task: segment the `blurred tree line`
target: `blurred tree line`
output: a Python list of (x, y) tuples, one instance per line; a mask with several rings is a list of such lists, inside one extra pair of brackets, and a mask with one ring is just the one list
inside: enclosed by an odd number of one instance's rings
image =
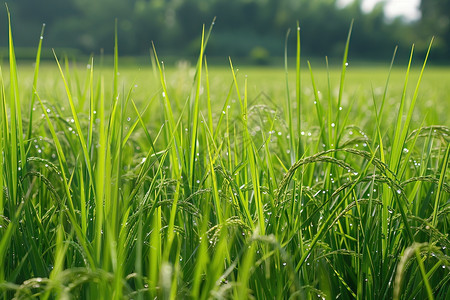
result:
[[(432, 35), (438, 36), (434, 50), (435, 57), (441, 59), (449, 59), (450, 43), (449, 9), (450, 0), (422, 0), (421, 8), (422, 14), (421, 20), (411, 23), (404, 22), (399, 18), (387, 22), (383, 12), (383, 4), (378, 4), (371, 13), (364, 13), (361, 9), (361, 0), (356, 0), (346, 7), (339, 7), (336, 0), (139, 0), (15, 0), (8, 4), (12, 15), (13, 31), (16, 46), (25, 47), (36, 47), (42, 23), (46, 23), (45, 36), (45, 46), (51, 48), (61, 47), (79, 49), (84, 53), (99, 53), (102, 48), (107, 53), (113, 51), (114, 27), (114, 19), (118, 19), (119, 48), (121, 55), (143, 55), (147, 54), (153, 40), (159, 52), (181, 56), (193, 55), (198, 52), (202, 23), (208, 27), (214, 17), (218, 17), (207, 50), (208, 56), (254, 56), (262, 60), (267, 55), (282, 56), (284, 52), (284, 39), (288, 28), (296, 29), (297, 19), (301, 26), (302, 52), (309, 56), (330, 56), (341, 55), (351, 20), (355, 20), (352, 37), (351, 50), (351, 57), (388, 60), (393, 52), (395, 45), (399, 45), (401, 51), (408, 53), (411, 44), (415, 43), (419, 51), (424, 52)], [(295, 34), (291, 34), (290, 47), (295, 48)], [(2, 38), (1, 45), (6, 45), (6, 38)]]

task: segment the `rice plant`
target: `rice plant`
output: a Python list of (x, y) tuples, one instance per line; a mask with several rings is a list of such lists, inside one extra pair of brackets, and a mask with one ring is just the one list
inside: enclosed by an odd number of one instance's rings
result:
[(279, 91), (260, 91), (253, 89), (252, 78), (236, 68), (230, 58), (228, 71), (214, 78), (215, 69), (208, 67), (205, 50), (213, 27), (203, 29), (197, 64), (186, 72), (167, 69), (153, 45), (150, 55), (154, 67), (139, 78), (121, 75), (116, 33), (113, 68), (103, 66), (92, 56), (83, 70), (55, 52), (55, 62), (44, 78), (40, 60), (43, 32), (38, 44), (35, 66), (31, 81), (24, 80), (15, 59), (11, 26), (9, 32), (9, 67), (0, 71), (1, 126), (0, 219), (0, 291), (3, 299), (147, 299), (274, 298), (315, 299), (444, 299), (450, 292), (449, 228), (449, 124), (433, 123), (441, 117), (427, 118), (414, 108), (423, 106), (420, 86), (430, 48), (411, 90), (414, 46), (402, 81), (391, 81), (395, 52), (382, 89), (355, 90), (348, 81), (348, 50), (351, 45), (351, 25), (336, 86), (327, 59), (325, 72), (319, 77), (309, 61), (305, 70), (301, 58), (300, 29), (297, 24), (296, 66), (290, 67), (287, 53)]

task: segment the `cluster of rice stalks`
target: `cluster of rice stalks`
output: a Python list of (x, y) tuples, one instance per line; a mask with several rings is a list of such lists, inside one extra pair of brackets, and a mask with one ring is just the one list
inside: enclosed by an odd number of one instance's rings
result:
[[(218, 93), (212, 88), (204, 51), (211, 29), (202, 34), (201, 48), (191, 88), (182, 94), (176, 84), (168, 84), (163, 64), (153, 50), (154, 69), (161, 86), (157, 93), (150, 91), (142, 98), (136, 97), (134, 83), (129, 89), (119, 81), (117, 38), (112, 82), (105, 80), (104, 70), (90, 60), (84, 82), (74, 75), (67, 60), (62, 65), (56, 55), (56, 68), (61, 75), (58, 84), (49, 87), (39, 78), (42, 37), (38, 48), (32, 87), (26, 91), (17, 73), (11, 29), (9, 35), (9, 79), (1, 78), (1, 113), (0, 232), (0, 291), (3, 298), (81, 299), (216, 298), (385, 299), (444, 298), (449, 294), (450, 262), (448, 254), (449, 241), (449, 128), (440, 125), (412, 127), (411, 122), (424, 68), (410, 98), (408, 84), (411, 59), (407, 69), (398, 112), (384, 112), (389, 79), (381, 96), (343, 101), (350, 33), (347, 40), (337, 95), (333, 95), (329, 78), (325, 96), (320, 95), (310, 66), (310, 81), (300, 77), (300, 29), (297, 30), (297, 55), (295, 93), (286, 77), (286, 101), (277, 101), (264, 94), (249, 95), (248, 78), (242, 78), (231, 63), (228, 93)], [(350, 118), (353, 105), (359, 105), (360, 101), (371, 103), (371, 121)], [(385, 124), (386, 114), (397, 115), (395, 124)], [(303, 87), (312, 85), (313, 98), (304, 93)], [(358, 123), (371, 124), (370, 128), (358, 128)]]

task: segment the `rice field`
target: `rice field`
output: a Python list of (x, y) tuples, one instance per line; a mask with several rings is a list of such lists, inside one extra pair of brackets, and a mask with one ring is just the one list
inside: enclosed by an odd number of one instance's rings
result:
[(15, 61), (12, 35), (10, 31), (10, 59), (2, 64), (0, 83), (0, 144), (2, 167), (0, 174), (0, 289), (2, 299), (286, 299), (446, 299), (450, 293), (449, 223), (450, 195), (449, 177), (450, 123), (447, 117), (450, 106), (450, 68), (426, 66), (426, 58), (413, 56), (408, 64), (387, 63), (376, 67), (352, 66), (351, 57), (347, 57), (350, 36), (339, 68), (312, 65), (300, 55), (301, 48), (299, 31), (296, 59), (279, 68), (260, 68), (234, 65), (231, 58), (228, 67), (209, 66), (203, 52), (210, 32), (204, 32), (196, 66), (185, 63), (167, 67), (154, 48), (146, 66), (121, 66), (116, 45), (113, 67), (105, 66), (95, 56), (84, 64), (76, 64), (55, 53), (55, 63), (40, 63), (41, 38), (35, 64)]

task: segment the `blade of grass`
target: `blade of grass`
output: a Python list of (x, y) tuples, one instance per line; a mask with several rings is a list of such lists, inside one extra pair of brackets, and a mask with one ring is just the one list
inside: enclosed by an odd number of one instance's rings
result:
[(195, 172), (194, 165), (197, 147), (198, 124), (199, 110), (199, 104), (200, 92), (202, 84), (202, 75), (204, 48), (204, 39), (205, 39), (204, 35), (205, 29), (203, 25), (201, 41), (200, 55), (199, 56), (197, 66), (197, 83), (195, 95), (195, 99), (191, 105), (193, 105), (192, 117), (191, 118), (193, 123), (189, 125), (191, 130), (190, 134), (191, 138), (190, 143), (190, 150), (189, 148), (190, 154), (189, 169), (190, 175), (190, 183), (193, 188), (195, 180)]
[[(5, 148), (7, 144), (7, 140), (9, 132), (8, 127), (6, 107), (6, 102), (4, 90), (4, 86), (2, 72), (0, 67), (0, 130), (0, 153), (5, 153)], [(4, 214), (5, 203), (5, 199), (3, 191), (4, 189), (4, 179), (5, 181), (4, 175), (3, 166), (0, 170), (0, 215)], [(0, 155), (0, 165), (2, 166), (6, 165), (5, 156), (7, 155)], [(0, 282), (2, 279), (0, 276)]]
[[(304, 152), (300, 132), (301, 134), (302, 123), (301, 125), (302, 119), (301, 115), (302, 113), (302, 95), (301, 86), (302, 88), (301, 81), (301, 49), (300, 30), (300, 26), (297, 20), (297, 33), (296, 56), (296, 89), (297, 121), (297, 125), (298, 147), (296, 159), (297, 161), (303, 156)], [(295, 138), (292, 135), (291, 138)]]
[(292, 109), (289, 85), (288, 61), (288, 51), (287, 53), (288, 45), (288, 40), (290, 32), (290, 28), (286, 33), (285, 42), (284, 62), (285, 72), (286, 97), (287, 115), (287, 123), (290, 137), (289, 141), (290, 159), (291, 165), (295, 163), (296, 157), (296, 147), (295, 142), (294, 127), (292, 119)]
[(427, 62), (430, 52), (434, 40), (434, 36), (430, 42), (419, 76), (414, 92), (412, 100), (408, 111), (405, 122), (402, 129), (398, 146), (400, 148), (394, 148), (397, 153), (397, 159), (394, 170), (397, 171), (399, 167), (401, 154), (403, 151), (405, 142), (410, 126), (410, 124), (418, 95), (419, 89)]
[[(34, 91), (37, 90), (37, 84), (40, 65), (41, 52), (42, 48), (43, 38), (44, 36), (45, 22), (42, 26), (36, 57), (34, 73), (33, 82), (32, 94), (30, 103), (29, 114), (29, 122), (28, 127), (27, 138), (25, 138), (29, 141), (31, 140), (33, 125), (33, 108), (35, 103), (36, 97)], [(29, 143), (28, 148), (31, 147), (31, 143)]]
[(324, 132), (324, 131), (323, 108), (320, 102), (319, 93), (317, 89), (315, 81), (310, 62), (308, 60), (308, 66), (310, 73), (311, 79), (314, 95), (314, 105), (316, 109), (317, 117), (317, 118), (319, 122), (320, 129), (322, 140), (326, 145), (327, 143), (327, 139)]
[(436, 227), (437, 223), (437, 217), (441, 203), (441, 199), (443, 199), (442, 194), (443, 196), (443, 185), (446, 179), (449, 160), (450, 146), (448, 143), (447, 148), (444, 157), (441, 164), (439, 182), (437, 188), (435, 199), (434, 207), (432, 216), (432, 220), (431, 222), (433, 227)]
[(338, 99), (337, 106), (337, 112), (335, 121), (334, 132), (334, 139), (335, 137), (334, 144), (336, 150), (337, 148), (340, 140), (340, 136), (338, 136), (339, 129), (341, 128), (340, 123), (340, 114), (341, 110), (340, 109), (342, 102), (344, 86), (346, 71), (348, 64), (348, 55), (350, 40), (352, 32), (354, 20), (352, 19), (348, 33), (347, 39), (344, 52), (342, 63), (341, 75), (340, 80)]
[(66, 93), (72, 113), (72, 117), (74, 121), (75, 125), (76, 132), (79, 139), (78, 139), (81, 146), (87, 171), (89, 175), (89, 186), (94, 190), (92, 170), (92, 167), (88, 150), (87, 146), (78, 116), (74, 101), (73, 100), (72, 93), (65, 76), (59, 61), (54, 50), (53, 51), (54, 57), (56, 61), (62, 79), (64, 84)]
[[(18, 184), (19, 170), (22, 169), (26, 160), (22, 126), (21, 107), (19, 95), (17, 68), (12, 33), (10, 12), (6, 4), (8, 19), (9, 55), (10, 79), (10, 120), (11, 124), (10, 141), (10, 157), (11, 179), (10, 191), (13, 203), (18, 202)], [(19, 160), (24, 163), (19, 163)]]

